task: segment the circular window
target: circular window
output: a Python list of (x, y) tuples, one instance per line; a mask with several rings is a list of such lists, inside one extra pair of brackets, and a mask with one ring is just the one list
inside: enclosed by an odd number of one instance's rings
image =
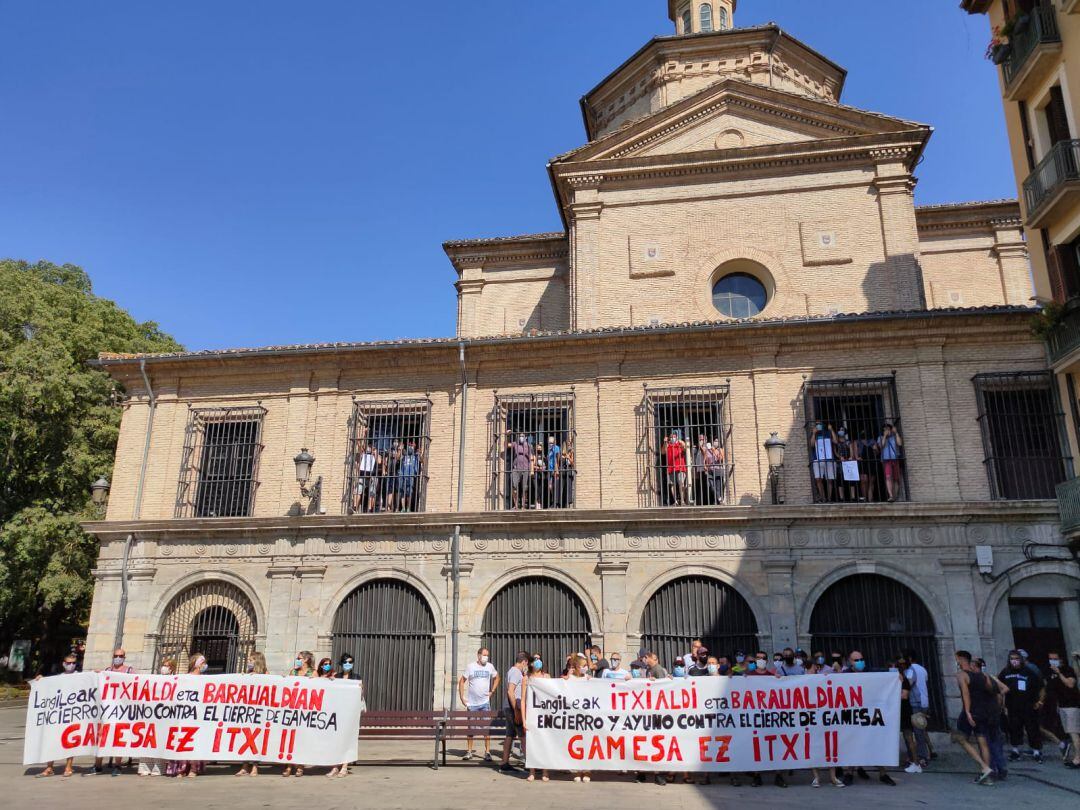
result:
[(748, 318), (757, 315), (765, 308), (768, 298), (767, 289), (758, 278), (747, 273), (736, 272), (728, 274), (717, 280), (713, 287), (713, 303), (716, 309), (725, 316), (733, 318)]

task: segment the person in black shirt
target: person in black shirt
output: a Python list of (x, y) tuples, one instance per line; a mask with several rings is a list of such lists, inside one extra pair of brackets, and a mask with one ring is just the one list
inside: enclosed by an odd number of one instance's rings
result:
[(1049, 670), (1047, 677), (1047, 692), (1056, 698), (1058, 710), (1065, 733), (1071, 738), (1072, 759), (1064, 764), (1071, 768), (1080, 768), (1080, 683), (1074, 670), (1065, 662), (1057, 651), (1050, 651), (1048, 655)]
[(975, 781), (979, 784), (993, 785), (993, 771), (989, 764), (990, 754), (987, 736), (990, 724), (996, 716), (996, 697), (991, 681), (974, 666), (971, 653), (965, 650), (955, 652), (958, 671), (956, 676), (962, 699), (962, 711), (956, 723), (956, 735), (954, 739), (982, 770)]
[(1008, 664), (998, 676), (1009, 688), (1005, 701), (1010, 748), (1009, 759), (1014, 761), (1020, 758), (1019, 746), (1022, 744), (1025, 731), (1030, 745), (1030, 754), (1037, 762), (1041, 762), (1042, 734), (1039, 726), (1038, 711), (1035, 707), (1045, 699), (1045, 685), (1041, 676), (1025, 665), (1023, 658), (1018, 650), (1011, 650), (1008, 657)]
[(692, 677), (705, 676), (710, 674), (708, 669), (709, 651), (705, 646), (700, 646), (695, 649), (694, 657), (687, 664), (687, 675)]

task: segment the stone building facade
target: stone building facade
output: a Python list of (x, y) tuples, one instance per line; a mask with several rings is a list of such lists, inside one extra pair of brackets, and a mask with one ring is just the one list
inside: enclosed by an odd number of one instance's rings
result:
[[(504, 668), (512, 651), (526, 646), (554, 659), (589, 642), (629, 654), (653, 646), (670, 660), (697, 636), (715, 650), (861, 647), (878, 665), (902, 646), (915, 646), (935, 675), (938, 706), (955, 697), (941, 676), (960, 647), (997, 659), (1015, 644), (1080, 646), (1080, 572), (1060, 531), (1053, 487), (1072, 474), (1076, 425), (1031, 328), (1031, 284), (1015, 201), (915, 207), (913, 170), (930, 134), (929, 127), (840, 105), (844, 71), (775, 27), (734, 29), (735, 3), (717, 0), (729, 25), (703, 30), (696, 2), (693, 33), (683, 34), (682, 3), (668, 5), (678, 35), (654, 39), (582, 100), (589, 143), (548, 164), (567, 232), (449, 242), (444, 246), (458, 277), (458, 335), (444, 338), (100, 358), (127, 395), (107, 515), (87, 527), (102, 540), (88, 644), (89, 664), (104, 662), (118, 638), (137, 668), (200, 648), (220, 670), (240, 666), (245, 649), (262, 649), (274, 669), (285, 670), (297, 650), (356, 655), (374, 706), (392, 709), (448, 706), (456, 673), (483, 643)], [(901, 458), (889, 463), (886, 424), (902, 436)], [(862, 448), (845, 469), (843, 427)], [(766, 442), (786, 444), (782, 467), (771, 464)]]

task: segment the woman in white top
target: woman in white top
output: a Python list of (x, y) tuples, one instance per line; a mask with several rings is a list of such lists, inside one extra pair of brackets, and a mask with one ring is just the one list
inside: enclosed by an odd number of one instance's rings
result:
[[(564, 677), (567, 681), (584, 680), (591, 679), (588, 661), (583, 655), (573, 655), (568, 662), (567, 673)], [(591, 782), (591, 775), (589, 771), (571, 772), (574, 774), (573, 781), (578, 782)]]
[[(523, 688), (523, 698), (522, 702), (524, 706), (524, 695), (528, 692), (529, 684), (535, 679), (549, 679), (551, 676), (546, 670), (544, 663), (539, 653), (534, 653), (530, 663)], [(535, 781), (535, 769), (530, 769), (527, 777), (527, 781)], [(541, 778), (545, 782), (549, 781), (548, 771), (543, 768)]]

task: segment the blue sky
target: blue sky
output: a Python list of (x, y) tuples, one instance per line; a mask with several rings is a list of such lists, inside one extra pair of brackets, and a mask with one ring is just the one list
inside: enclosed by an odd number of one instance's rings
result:
[[(76, 263), (89, 270), (97, 293), (114, 299), (140, 319), (155, 319), (190, 349), (453, 334), (455, 310), (452, 268), (440, 249), (443, 240), (561, 229), (544, 166), (549, 158), (584, 142), (578, 98), (651, 37), (672, 32), (664, 0), (582, 0), (413, 2), (240, 0), (173, 3), (0, 0), (4, 44), (0, 55), (0, 256)], [(905, 0), (902, 4), (861, 0), (742, 0), (736, 20), (741, 27), (773, 21), (849, 70), (844, 103), (931, 124), (937, 129), (919, 173), (918, 204), (1015, 196), (997, 80), (983, 53), (988, 36), (987, 20), (960, 12), (958, 0)]]

